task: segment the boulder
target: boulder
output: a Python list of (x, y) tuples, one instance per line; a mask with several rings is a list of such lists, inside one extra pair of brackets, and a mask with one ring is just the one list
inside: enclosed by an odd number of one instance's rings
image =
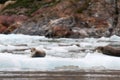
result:
[(74, 25), (75, 27), (75, 20), (73, 16), (65, 16), (67, 17), (63, 17), (53, 20), (51, 20), (47, 25), (48, 28), (47, 28), (45, 36), (47, 37), (58, 38), (64, 38), (62, 37), (67, 38), (78, 38), (80, 36), (78, 31), (74, 32), (72, 29)]
[(72, 31), (70, 28), (63, 26), (56, 26), (52, 27), (47, 31), (45, 36), (48, 37), (60, 38), (63, 37), (70, 37), (68, 36), (72, 35), (73, 32)]

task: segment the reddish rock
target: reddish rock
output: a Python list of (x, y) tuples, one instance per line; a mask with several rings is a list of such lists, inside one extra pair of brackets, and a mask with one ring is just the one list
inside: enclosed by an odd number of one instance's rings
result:
[[(26, 16), (22, 15), (17, 16), (17, 15), (8, 16), (4, 15), (1, 15), (0, 18), (0, 24), (4, 26), (6, 26), (3, 31), (1, 30), (0, 28), (1, 32), (4, 32), (5, 30), (6, 29), (13, 26), (14, 25), (14, 28), (11, 29), (16, 29), (17, 27), (16, 25), (16, 28), (14, 24), (18, 23), (18, 22), (22, 22), (21, 23), (28, 19)], [(3, 29), (3, 28), (2, 27), (2, 29)]]
[[(69, 37), (67, 36), (72, 37), (72, 35), (79, 37), (94, 37), (109, 36), (113, 33), (115, 32), (116, 34), (116, 31), (119, 36), (120, 34), (120, 28), (119, 26), (120, 18), (116, 24), (116, 15), (118, 18), (117, 12), (119, 12), (119, 9), (117, 11), (115, 2), (111, 0), (41, 0), (41, 2), (50, 2), (50, 4), (49, 3), (44, 5), (45, 6), (41, 7), (36, 11), (31, 14), (32, 16), (32, 18), (24, 24), (21, 28), (17, 29), (15, 33), (19, 33), (36, 35), (40, 35), (44, 36), (46, 33), (46, 36), (57, 37)], [(119, 8), (120, 2), (120, 1), (116, 0), (114, 1), (118, 1), (118, 5), (117, 7)], [(58, 1), (58, 3), (56, 3), (51, 6), (49, 5), (51, 4), (55, 2), (56, 1)], [(77, 28), (74, 32), (74, 28), (77, 27), (78, 29)], [(117, 28), (116, 26), (113, 26), (117, 24)], [(46, 28), (48, 28), (47, 30), (46, 32)], [(114, 28), (115, 30), (115, 31), (113, 30)], [(69, 17), (66, 17), (67, 16)], [(73, 17), (70, 17), (71, 16)]]
[(51, 27), (46, 34), (46, 37), (58, 37), (56, 38), (64, 37), (68, 37), (72, 34), (72, 30), (70, 28), (63, 26), (53, 26), (55, 27)]
[(0, 26), (0, 33), (4, 32), (7, 28), (7, 27), (2, 25), (1, 23)]
[(10, 33), (22, 25), (22, 22), (17, 22), (11, 25), (6, 29), (1, 33), (8, 34)]

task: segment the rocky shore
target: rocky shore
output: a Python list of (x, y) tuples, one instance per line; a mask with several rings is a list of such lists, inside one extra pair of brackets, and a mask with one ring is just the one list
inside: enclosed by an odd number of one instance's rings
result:
[[(0, 17), (0, 33), (6, 33), (4, 34), (14, 33), (18, 34), (18, 33), (22, 34), (37, 35), (55, 38), (59, 38), (63, 37), (70, 38), (75, 38), (94, 37), (101, 37), (103, 36), (108, 37), (112, 35), (116, 35), (120, 36), (120, 24), (119, 26), (120, 18), (119, 20), (120, 1), (118, 0), (33, 0), (35, 1), (24, 0), (18, 1), (20, 0), (15, 0), (17, 1), (13, 4), (9, 5), (3, 9), (1, 10)], [(2, 5), (6, 3), (1, 3)]]

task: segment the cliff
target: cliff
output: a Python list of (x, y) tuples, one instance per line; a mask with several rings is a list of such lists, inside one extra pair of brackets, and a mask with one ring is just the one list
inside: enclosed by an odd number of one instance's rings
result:
[[(3, 33), (9, 34), (10, 33), (19, 33), (33, 35), (43, 35), (47, 37), (58, 37), (56, 38), (63, 37), (73, 38), (96, 37), (101, 37), (103, 36), (108, 37), (115, 34), (116, 35), (120, 36), (120, 27), (119, 23), (120, 21), (119, 17), (119, 12), (120, 0), (15, 0), (17, 1), (13, 4), (7, 6), (3, 9), (2, 9), (0, 14), (2, 18), (0, 18), (0, 32)], [(9, 18), (4, 18), (4, 17), (8, 17)], [(15, 24), (18, 23), (20, 24)]]

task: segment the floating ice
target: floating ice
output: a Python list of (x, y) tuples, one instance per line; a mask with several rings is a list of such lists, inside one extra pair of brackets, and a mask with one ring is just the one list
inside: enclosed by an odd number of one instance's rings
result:
[[(109, 38), (107, 38), (103, 37), (98, 39), (96, 38), (75, 39), (60, 38), (60, 39), (45, 38), (44, 36), (33, 36), (18, 34), (12, 34), (8, 35), (0, 34), (0, 71), (3, 70), (38, 70), (42, 71), (49, 70), (73, 70), (90, 69), (94, 70), (98, 69), (102, 70), (105, 69), (120, 70), (120, 58), (118, 57), (116, 57), (105, 55), (101, 53), (94, 52), (94, 49), (98, 46), (103, 46), (107, 45), (111, 43), (111, 41), (118, 43), (120, 39), (120, 37), (116, 36), (115, 35)], [(47, 56), (44, 58), (31, 58), (30, 55), (30, 48), (34, 48), (33, 47), (38, 49), (42, 49), (46, 52)]]
[(114, 35), (110, 37), (110, 41), (120, 41), (120, 37), (118, 36)]

